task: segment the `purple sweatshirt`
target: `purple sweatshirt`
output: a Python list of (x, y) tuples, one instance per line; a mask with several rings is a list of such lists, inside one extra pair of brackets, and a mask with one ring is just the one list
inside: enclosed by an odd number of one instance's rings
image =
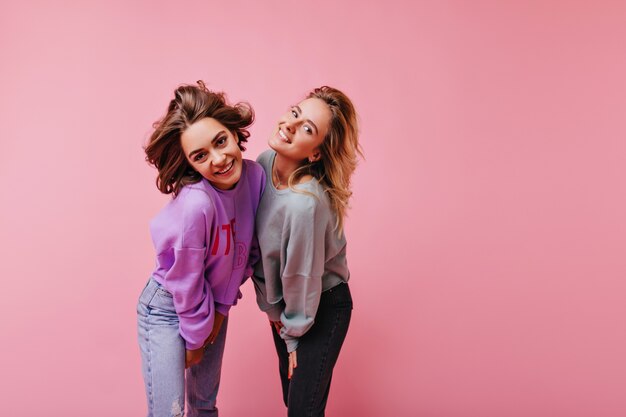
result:
[(183, 187), (177, 196), (167, 204), (151, 222), (150, 226), (153, 242), (157, 253), (156, 266), (152, 276), (173, 296), (174, 306), (179, 318), (179, 330), (189, 350), (201, 348), (212, 329), (216, 310), (225, 316), (241, 295), (238, 288), (252, 273), (252, 267), (258, 260), (260, 256), (254, 233), (254, 220), (265, 183), (264, 170), (255, 162), (243, 159), (241, 179), (232, 190), (220, 190), (213, 187), (206, 179)]

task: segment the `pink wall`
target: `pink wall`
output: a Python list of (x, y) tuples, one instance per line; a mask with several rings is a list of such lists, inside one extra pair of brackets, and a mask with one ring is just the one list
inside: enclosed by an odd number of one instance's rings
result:
[[(155, 171), (144, 164), (141, 146), (177, 84), (203, 79), (235, 100), (248, 99), (258, 112), (247, 156), (254, 159), (265, 147), (266, 139), (277, 116), (314, 86), (327, 83), (345, 90), (355, 101), (362, 120), (362, 139), (367, 159), (357, 171), (348, 235), (356, 313), (333, 383), (329, 416), (519, 417), (609, 417), (626, 415), (626, 252), (626, 24), (626, 5), (617, 1), (491, 1), (343, 1), (299, 2), (274, 0), (261, 2), (226, 1), (168, 2), (2, 2), (0, 6), (0, 182), (4, 188), (0, 213), (2, 275), (0, 382), (3, 416), (138, 416), (146, 410), (135, 331), (135, 302), (154, 262), (147, 222), (167, 200), (153, 186)], [(241, 305), (232, 314), (220, 402), (224, 416), (283, 416), (268, 324), (257, 310), (249, 282)]]

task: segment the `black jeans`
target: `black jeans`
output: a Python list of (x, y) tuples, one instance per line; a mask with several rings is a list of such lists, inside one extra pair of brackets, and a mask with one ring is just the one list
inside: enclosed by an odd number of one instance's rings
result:
[(322, 293), (314, 324), (299, 340), (297, 351), (297, 367), (294, 371), (292, 378), (288, 380), (288, 354), (285, 342), (272, 327), (272, 332), (279, 361), (279, 370), (282, 386), (284, 403), (288, 408), (288, 417), (324, 417), (333, 371), (349, 326), (353, 304), (348, 284), (343, 283)]

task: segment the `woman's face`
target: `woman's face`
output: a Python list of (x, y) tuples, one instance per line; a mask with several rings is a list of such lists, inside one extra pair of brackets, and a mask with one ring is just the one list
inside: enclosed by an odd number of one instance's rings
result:
[(181, 135), (181, 144), (186, 157), (192, 167), (211, 183), (214, 187), (224, 190), (232, 188), (236, 185), (240, 178), (242, 170), (242, 152), (238, 145), (237, 137), (218, 121), (212, 118), (203, 118), (187, 128)]
[(269, 141), (269, 146), (282, 156), (297, 161), (309, 160), (314, 161), (320, 158), (319, 147), (322, 143), (329, 129), (332, 115), (328, 106), (323, 100), (316, 98), (310, 98), (304, 100), (297, 105), (292, 106), (279, 120), (275, 130)]

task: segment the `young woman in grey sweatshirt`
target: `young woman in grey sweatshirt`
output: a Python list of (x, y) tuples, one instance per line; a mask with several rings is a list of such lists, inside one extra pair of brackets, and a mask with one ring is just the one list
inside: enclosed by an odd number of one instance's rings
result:
[(289, 416), (324, 416), (333, 370), (348, 329), (352, 308), (352, 301), (348, 285), (349, 273), (346, 257), (346, 241), (343, 229), (346, 212), (351, 194), (350, 180), (357, 163), (357, 155), (361, 155), (355, 109), (349, 98), (339, 90), (329, 87), (322, 87), (314, 90), (300, 103), (291, 107), (279, 120), (269, 142), (270, 149), (256, 159), (265, 170), (267, 182), (257, 213), (257, 234), (261, 251), (261, 261), (257, 264), (253, 278), (260, 308), (268, 315), (277, 352), (284, 400)]

